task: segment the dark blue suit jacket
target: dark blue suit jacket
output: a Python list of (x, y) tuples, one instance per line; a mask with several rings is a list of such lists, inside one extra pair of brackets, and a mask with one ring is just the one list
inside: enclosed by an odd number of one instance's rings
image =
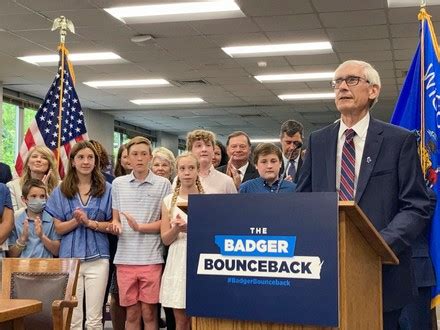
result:
[[(429, 221), (430, 203), (424, 183), (417, 151), (416, 138), (412, 133), (402, 128), (379, 121), (371, 118), (367, 134), (358, 181), (355, 200), (398, 257), (400, 262), (398, 266), (383, 266), (383, 308), (385, 312), (401, 308), (412, 300), (415, 286), (411, 261), (411, 244), (422, 232)], [(317, 192), (336, 191), (336, 157), (339, 121), (311, 134), (305, 159), (300, 175), (297, 191), (304, 192)]]

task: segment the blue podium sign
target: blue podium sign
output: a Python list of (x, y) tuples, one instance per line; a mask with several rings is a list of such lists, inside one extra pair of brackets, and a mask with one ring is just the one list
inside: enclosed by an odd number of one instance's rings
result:
[(188, 215), (187, 293), (186, 312), (191, 316), (283, 323), (338, 327), (338, 206), (336, 193), (284, 193), (277, 194), (205, 195), (193, 195), (189, 196)]

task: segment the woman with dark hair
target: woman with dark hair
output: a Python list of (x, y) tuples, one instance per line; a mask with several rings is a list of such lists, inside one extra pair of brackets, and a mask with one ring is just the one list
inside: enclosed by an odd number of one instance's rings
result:
[(112, 174), (108, 173), (108, 168), (110, 164), (110, 160), (107, 152), (103, 145), (99, 142), (95, 140), (89, 140), (90, 143), (94, 146), (96, 150), (98, 155), (101, 173), (104, 175), (106, 181), (110, 183), (114, 180), (114, 176)]
[(47, 201), (46, 211), (54, 217), (55, 231), (62, 236), (59, 254), (59, 258), (77, 258), (81, 260), (81, 264), (76, 293), (78, 305), (74, 310), (71, 325), (71, 329), (82, 329), (84, 292), (86, 296), (86, 329), (102, 329), (102, 310), (109, 269), (109, 245), (107, 233), (111, 227), (108, 222), (112, 220), (111, 186), (105, 179), (101, 172), (99, 156), (93, 144), (88, 141), (81, 141), (73, 147), (70, 154), (67, 174), (60, 186), (55, 189)]
[(115, 167), (114, 173), (115, 177), (117, 177), (125, 175), (130, 173), (132, 169), (132, 168), (128, 160), (127, 144), (122, 144), (119, 149), (118, 152)]
[(219, 141), (217, 140), (215, 141), (214, 152), (214, 156), (212, 161), (213, 163), (214, 168), (216, 168), (227, 164), (229, 159), (228, 155), (227, 155), (225, 146)]

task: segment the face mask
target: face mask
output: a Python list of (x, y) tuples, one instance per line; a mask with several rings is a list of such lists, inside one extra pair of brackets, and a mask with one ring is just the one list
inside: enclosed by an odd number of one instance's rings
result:
[(46, 203), (46, 199), (35, 198), (31, 200), (29, 200), (27, 205), (29, 210), (34, 213), (40, 213), (44, 210)]

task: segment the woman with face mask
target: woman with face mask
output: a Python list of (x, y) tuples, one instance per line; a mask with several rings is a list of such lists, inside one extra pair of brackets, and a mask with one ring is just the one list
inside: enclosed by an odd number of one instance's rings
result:
[(10, 191), (12, 203), (16, 219), (20, 213), (26, 209), (26, 205), (22, 198), (22, 188), (25, 182), (32, 178), (39, 179), (45, 183), (46, 185), (47, 194), (49, 195), (59, 183), (60, 181), (53, 154), (51, 150), (45, 146), (34, 146), (29, 152), (24, 163), (22, 176), (19, 178), (8, 182), (7, 185)]
[(54, 217), (55, 229), (57, 233), (61, 235), (60, 258), (77, 258), (81, 260), (81, 265), (78, 279), (76, 295), (79, 304), (74, 310), (72, 318), (71, 329), (82, 329), (84, 292), (86, 304), (86, 319), (85, 328), (90, 329), (102, 329), (102, 310), (109, 269), (109, 244), (107, 234), (111, 228), (108, 223), (112, 218), (111, 185), (106, 182), (100, 170), (99, 157), (95, 147), (88, 141), (80, 141), (73, 147), (70, 154), (67, 174), (60, 186), (53, 191), (46, 204), (46, 211)]
[(9, 250), (7, 254), (10, 257), (37, 258), (51, 258), (58, 255), (61, 237), (55, 231), (53, 219), (44, 209), (46, 204), (46, 186), (41, 180), (32, 178), (24, 184), (22, 189), (23, 197), (23, 202), (27, 205), (27, 209), (18, 216), (14, 223), (14, 227), (9, 238)]

